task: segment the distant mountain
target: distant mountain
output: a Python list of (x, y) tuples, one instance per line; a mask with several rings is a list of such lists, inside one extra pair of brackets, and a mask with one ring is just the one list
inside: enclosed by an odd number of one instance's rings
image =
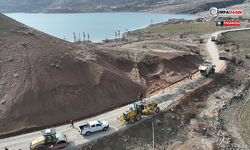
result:
[(57, 1), (51, 0), (0, 0), (0, 12), (3, 13), (24, 12), (43, 13), (79, 13), (102, 12), (139, 12), (162, 13), (196, 13), (209, 10), (210, 7), (216, 7), (223, 8), (228, 7), (234, 5), (241, 4), (246, 0), (142, 0), (144, 1), (138, 0), (55, 0)]
[(31, 0), (0, 0), (0, 12), (5, 13), (22, 12), (28, 12), (36, 10), (40, 10), (49, 7), (53, 2), (53, 0), (35, 0), (37, 1)]

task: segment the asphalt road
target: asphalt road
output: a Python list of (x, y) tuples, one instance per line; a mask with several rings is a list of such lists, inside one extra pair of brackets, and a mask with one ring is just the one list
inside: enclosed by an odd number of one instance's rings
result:
[[(89, 142), (89, 141), (96, 140), (103, 137), (113, 133), (117, 131), (131, 126), (131, 124), (125, 124), (117, 119), (118, 115), (119, 116), (130, 107), (133, 107), (133, 103), (106, 113), (98, 115), (98, 116), (91, 118), (90, 118), (77, 122), (74, 123), (75, 128), (70, 128), (70, 122), (67, 124), (61, 126), (55, 127), (57, 133), (63, 133), (67, 135), (70, 141), (70, 145), (63, 149), (61, 150), (73, 150)], [(30, 133), (21, 135), (3, 139), (0, 140), (0, 150), (4, 150), (5, 146), (6, 147), (10, 150), (25, 150), (29, 149), (29, 143), (40, 136), (41, 136), (41, 131), (37, 131)], [(101, 120), (99, 121), (105, 120), (109, 122), (110, 126), (110, 128), (106, 131), (102, 131), (94, 133), (89, 136), (83, 136), (79, 134), (78, 130), (78, 126), (84, 124), (89, 121), (93, 121), (91, 120)], [(214, 42), (212, 42), (210, 37), (207, 43), (207, 49), (211, 56), (216, 66), (216, 72), (219, 72), (224, 69), (226, 62), (222, 60), (219, 60), (218, 55), (218, 51), (216, 46)], [(174, 99), (170, 99), (166, 100), (166, 94), (164, 98), (164, 94), (160, 94), (146, 99), (148, 101), (152, 101), (156, 100), (161, 102), (159, 106), (161, 110), (164, 110), (170, 107), (174, 104)], [(215, 36), (222, 32), (227, 32), (225, 31), (219, 31), (221, 32), (216, 32), (211, 35)], [(142, 120), (148, 117), (150, 116), (142, 116)], [(183, 94), (185, 93), (181, 93), (179, 94)]]

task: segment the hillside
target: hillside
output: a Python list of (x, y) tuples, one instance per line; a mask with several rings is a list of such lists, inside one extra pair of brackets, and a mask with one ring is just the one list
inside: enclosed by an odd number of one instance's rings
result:
[(199, 64), (203, 61), (200, 56), (182, 52), (148, 52), (142, 55), (138, 61), (139, 71), (140, 75), (144, 81), (141, 86), (138, 82), (138, 75), (135, 69), (134, 60), (135, 53), (133, 49), (121, 51), (129, 55), (121, 56), (117, 56), (113, 53), (103, 51), (100, 47), (94, 44), (84, 44), (71, 43), (51, 36), (36, 30), (5, 16), (6, 15), (0, 14), (0, 46), (0, 82), (0, 133), (0, 137), (4, 137), (16, 134), (24, 133), (60, 124), (67, 123), (72, 119), (77, 120), (95, 115), (103, 112), (126, 104), (135, 101), (139, 92), (143, 89), (148, 92), (152, 93), (152, 88), (160, 88), (164, 86), (170, 85), (186, 76), (187, 71), (194, 72)]
[[(0, 102), (0, 133), (3, 135), (10, 132), (23, 130), (24, 133), (28, 128), (46, 127), (67, 122), (71, 119), (78, 119), (91, 116), (121, 105), (125, 104), (136, 99), (137, 95), (142, 89), (142, 87), (128, 78), (123, 72), (114, 66), (108, 61), (107, 57), (115, 58), (109, 54), (101, 52), (92, 47), (83, 45), (79, 46), (56, 38), (40, 32), (15, 21), (0, 13), (0, 19), (1, 23), (0, 28), (0, 67), (1, 65), (0, 74)], [(81, 61), (77, 60), (81, 57)]]
[(0, 12), (3, 13), (24, 12), (47, 13), (77, 13), (100, 12), (146, 12), (153, 13), (184, 14), (193, 14), (204, 11), (208, 11), (212, 7), (224, 8), (238, 4), (242, 4), (245, 0), (236, 0), (238, 1), (230, 0), (186, 0), (148, 0), (144, 1), (136, 0), (125, 0), (127, 1), (119, 0), (60, 0), (55, 1), (51, 0), (39, 0), (35, 1), (29, 0), (0, 0)]

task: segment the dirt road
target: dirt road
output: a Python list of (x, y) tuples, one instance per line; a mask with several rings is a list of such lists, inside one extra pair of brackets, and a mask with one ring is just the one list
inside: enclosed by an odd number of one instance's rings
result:
[(218, 32), (213, 33), (207, 42), (206, 47), (210, 55), (213, 60), (213, 63), (216, 65), (215, 72), (219, 72), (223, 70), (225, 66), (226, 62), (223, 60), (219, 60), (218, 49), (216, 45), (215, 46), (215, 42), (211, 41), (211, 37), (213, 36), (217, 37), (218, 34), (222, 32), (220, 31)]
[(215, 46), (215, 42), (212, 42), (211, 39), (212, 36), (216, 36), (216, 38), (218, 34), (231, 31), (245, 30), (249, 30), (250, 28), (239, 28), (241, 29), (236, 29), (228, 30), (220, 31), (212, 33), (212, 34), (208, 41), (207, 42), (206, 47), (210, 55), (213, 60), (213, 62), (216, 66), (215, 72), (221, 72), (226, 66), (225, 67), (226, 61), (224, 60), (219, 60), (218, 49), (216, 45)]
[[(64, 150), (71, 149), (71, 150), (81, 146), (92, 140), (97, 140), (97, 139), (113, 133), (117, 131), (132, 126), (129, 124), (125, 124), (115, 119), (119, 116), (126, 110), (130, 107), (134, 106), (131, 104), (114, 110), (103, 114), (101, 114), (95, 117), (86, 119), (78, 122), (75, 122), (75, 127), (74, 129), (69, 127), (71, 123), (57, 127), (55, 127), (58, 133), (61, 132), (67, 135), (70, 141), (70, 145), (65, 148), (64, 149)], [(41, 132), (39, 131), (35, 131), (37, 132), (34, 132), (17, 136), (3, 139), (0, 140), (0, 149), (4, 149), (4, 147), (10, 148), (8, 149), (10, 150), (19, 150), (17, 149), (27, 150), (30, 142), (40, 136), (41, 136)], [(84, 136), (80, 135), (77, 129), (79, 125), (81, 125), (92, 120), (105, 120), (109, 122), (110, 126), (110, 128), (106, 131), (101, 131), (93, 134), (89, 136)], [(170, 93), (166, 94), (159, 94), (146, 99), (148, 101), (157, 101), (157, 103), (161, 103), (159, 105), (162, 111), (170, 107), (174, 104), (174, 99), (180, 95), (185, 94), (185, 90), (172, 90), (174, 91), (170, 91)], [(225, 61), (223, 61), (219, 60), (216, 45), (209, 39), (207, 43), (207, 49), (209, 52), (214, 61), (214, 64), (216, 64), (216, 72), (220, 72), (225, 66)], [(212, 34), (213, 36), (218, 34), (221, 32), (217, 32)], [(148, 116), (143, 116), (142, 119), (144, 119)], [(226, 31), (221, 31), (224, 32)]]

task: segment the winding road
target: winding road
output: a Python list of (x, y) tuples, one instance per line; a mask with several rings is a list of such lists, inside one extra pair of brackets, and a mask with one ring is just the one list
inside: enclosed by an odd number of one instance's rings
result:
[[(133, 126), (130, 124), (125, 124), (115, 119), (119, 116), (130, 107), (133, 107), (133, 103), (125, 106), (108, 112), (97, 116), (92, 118), (90, 118), (77, 122), (74, 123), (75, 128), (70, 128), (70, 124), (71, 123), (56, 127), (55, 128), (58, 133), (60, 132), (63, 133), (67, 135), (70, 141), (70, 145), (63, 149), (62, 150), (72, 149), (76, 149), (89, 142), (89, 141), (96, 140), (103, 137), (116, 132), (116, 131)], [(0, 139), (0, 150), (4, 150), (5, 146), (6, 147), (10, 150), (19, 150), (17, 149), (25, 150), (29, 149), (29, 143), (40, 136), (41, 136), (41, 131), (38, 131), (34, 132), (21, 135), (3, 139)], [(94, 133), (89, 136), (84, 136), (80, 135), (77, 129), (79, 125), (81, 125), (87, 122), (94, 120), (101, 120), (99, 121), (105, 120), (109, 122), (110, 126), (110, 128), (106, 131), (102, 131)], [(211, 56), (216, 66), (216, 72), (222, 72), (226, 65), (226, 62), (222, 60), (219, 60), (217, 47), (214, 42), (211, 41), (211, 38), (209, 38), (206, 45), (207, 49)], [(169, 100), (167, 101), (162, 101), (159, 105), (162, 111), (170, 107), (174, 104), (174, 100)], [(234, 30), (227, 30), (223, 31), (219, 31), (214, 33), (213, 32), (211, 36), (216, 36), (222, 32), (226, 32)], [(152, 100), (156, 96), (154, 96), (150, 98), (146, 98), (147, 102)], [(244, 30), (248, 28), (242, 28), (240, 29), (235, 29), (234, 31), (237, 30)], [(143, 116), (142, 119), (144, 119), (148, 117), (149, 116)]]

